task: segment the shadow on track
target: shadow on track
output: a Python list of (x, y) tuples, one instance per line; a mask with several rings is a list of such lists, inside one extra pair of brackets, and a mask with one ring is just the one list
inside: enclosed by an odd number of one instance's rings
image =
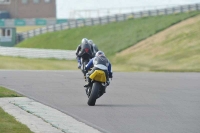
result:
[(94, 106), (99, 107), (130, 107), (134, 108), (139, 107), (157, 107), (160, 105), (156, 105), (142, 104), (97, 104)]

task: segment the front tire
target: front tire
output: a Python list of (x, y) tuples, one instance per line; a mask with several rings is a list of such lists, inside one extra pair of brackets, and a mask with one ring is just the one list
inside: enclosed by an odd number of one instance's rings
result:
[(85, 78), (86, 75), (85, 68), (88, 62), (89, 61), (84, 60), (86, 61), (83, 61), (81, 69), (82, 69), (82, 72)]
[(92, 90), (89, 97), (88, 101), (88, 105), (90, 106), (94, 106), (96, 102), (96, 100), (98, 97), (99, 90), (101, 86), (100, 87), (100, 83), (96, 82), (94, 82), (92, 88)]

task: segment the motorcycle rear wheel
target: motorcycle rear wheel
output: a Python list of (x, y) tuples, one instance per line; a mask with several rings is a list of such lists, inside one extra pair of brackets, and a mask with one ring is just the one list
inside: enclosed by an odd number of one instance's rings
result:
[(90, 106), (94, 106), (96, 102), (96, 100), (98, 97), (99, 90), (101, 86), (100, 83), (96, 82), (93, 83), (93, 84), (91, 93), (88, 100), (88, 105)]

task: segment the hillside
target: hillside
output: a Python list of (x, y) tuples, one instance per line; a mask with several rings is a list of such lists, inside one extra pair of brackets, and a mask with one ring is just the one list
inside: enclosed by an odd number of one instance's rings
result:
[(190, 12), (188, 13), (182, 13), (163, 16), (148, 17), (137, 19), (131, 19), (127, 21), (121, 22), (116, 22), (104, 25), (91, 26), (72, 29), (45, 34), (34, 37), (26, 40), (16, 46), (17, 47), (39, 48), (54, 49), (60, 49), (75, 50), (78, 44), (80, 44), (82, 38), (86, 37), (93, 40), (98, 46), (102, 50), (106, 53), (106, 55), (110, 57), (115, 55), (116, 53), (121, 51), (139, 42), (140, 41), (145, 39), (179, 22), (196, 15), (200, 13), (200, 12)]
[[(88, 27), (84, 27), (51, 33), (44, 34), (33, 38), (28, 39), (16, 46), (19, 47), (45, 48), (50, 49), (64, 49), (75, 50), (77, 46), (80, 42), (83, 37), (86, 37), (93, 40), (97, 44), (100, 49), (104, 51), (111, 61), (113, 65), (113, 71), (161, 71), (196, 72), (200, 72), (200, 26), (200, 12), (191, 12), (189, 13), (175, 14), (167, 16), (148, 17), (139, 19), (131, 19), (127, 21), (121, 22), (117, 22), (104, 25), (92, 26)], [(45, 64), (41, 67), (45, 70)], [(76, 63), (74, 60), (74, 65), (76, 69)]]
[[(200, 72), (200, 19), (200, 15), (197, 16), (182, 22), (175, 25), (157, 34), (156, 34), (149, 38), (138, 43), (138, 44), (131, 47), (117, 54), (113, 62), (118, 70), (119, 72), (124, 70), (129, 71), (196, 71)], [(119, 61), (121, 65), (119, 65)]]

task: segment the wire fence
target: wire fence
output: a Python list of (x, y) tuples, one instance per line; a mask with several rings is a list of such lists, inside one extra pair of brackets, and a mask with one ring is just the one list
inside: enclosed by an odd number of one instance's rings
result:
[(83, 19), (70, 20), (65, 23), (57, 24), (52, 25), (40, 28), (26, 32), (20, 33), (18, 33), (17, 38), (17, 43), (22, 41), (25, 39), (29, 38), (42, 34), (49, 32), (53, 32), (63, 30), (80, 27), (86, 26), (101, 25), (110, 23), (115, 22), (125, 21), (125, 20), (138, 18), (154, 16), (165, 15), (180, 13), (194, 11), (200, 10), (200, 3), (198, 4), (186, 5), (174, 7), (160, 9), (152, 10), (148, 10), (137, 12), (128, 13), (124, 14), (117, 14), (109, 16), (101, 17), (97, 18)]

